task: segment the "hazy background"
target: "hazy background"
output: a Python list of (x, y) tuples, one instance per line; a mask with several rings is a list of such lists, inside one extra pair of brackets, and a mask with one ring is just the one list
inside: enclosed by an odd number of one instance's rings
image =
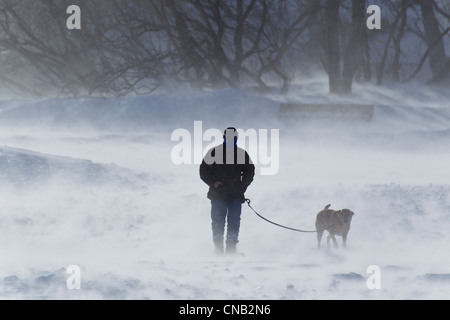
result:
[[(165, 91), (217, 89), (227, 87), (286, 93), (293, 90), (290, 85), (318, 74), (328, 74), (331, 93), (352, 93), (352, 81), (381, 84), (415, 81), (421, 83), (448, 84), (450, 69), (448, 61), (450, 4), (445, 0), (399, 0), (377, 1), (342, 0), (284, 0), (276, 1), (254, 0), (232, 1), (175, 0), (163, 1), (79, 0), (76, 4), (81, 8), (81, 30), (70, 30), (65, 26), (69, 15), (66, 10), (74, 1), (30, 1), (1, 0), (0, 5), (0, 81), (3, 95), (40, 97), (92, 95), (97, 96), (120, 96)], [(370, 5), (380, 5), (382, 30), (368, 30), (366, 26), (366, 8)]]

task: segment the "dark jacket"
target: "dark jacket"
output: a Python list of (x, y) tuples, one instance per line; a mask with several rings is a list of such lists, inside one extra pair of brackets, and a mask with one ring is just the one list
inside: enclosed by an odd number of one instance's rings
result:
[[(235, 199), (240, 199), (242, 203), (246, 202), (244, 194), (248, 186), (252, 183), (255, 173), (255, 167), (246, 151), (236, 146), (232, 149), (226, 148), (225, 143), (209, 150), (205, 156), (200, 167), (200, 178), (210, 187), (207, 196), (210, 199), (222, 200), (228, 202)], [(217, 188), (213, 186), (218, 180), (223, 184)]]

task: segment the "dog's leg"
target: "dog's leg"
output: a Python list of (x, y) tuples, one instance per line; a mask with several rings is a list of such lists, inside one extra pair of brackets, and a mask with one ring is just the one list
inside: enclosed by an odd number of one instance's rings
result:
[(318, 247), (320, 250), (320, 245), (321, 241), (324, 231), (317, 231), (317, 235)]
[(330, 234), (329, 237), (330, 238), (333, 240), (334, 247), (337, 249), (338, 248), (338, 244), (334, 234)]
[(343, 247), (346, 247), (347, 237), (347, 233), (344, 233), (342, 236)]

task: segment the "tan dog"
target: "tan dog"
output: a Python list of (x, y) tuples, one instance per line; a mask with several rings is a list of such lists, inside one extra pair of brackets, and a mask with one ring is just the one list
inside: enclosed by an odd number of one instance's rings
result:
[(317, 233), (318, 247), (320, 248), (321, 239), (325, 230), (327, 230), (329, 234), (327, 238), (327, 243), (329, 247), (330, 243), (330, 239), (332, 239), (334, 244), (334, 248), (338, 248), (337, 240), (336, 240), (335, 236), (342, 236), (343, 245), (345, 248), (347, 239), (347, 235), (350, 229), (351, 221), (354, 214), (351, 210), (344, 209), (337, 211), (329, 209), (330, 205), (327, 205), (324, 209), (317, 214), (316, 221), (316, 229)]

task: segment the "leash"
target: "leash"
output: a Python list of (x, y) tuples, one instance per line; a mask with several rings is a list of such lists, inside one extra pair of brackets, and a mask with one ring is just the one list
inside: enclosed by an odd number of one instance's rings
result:
[(319, 230), (310, 231), (298, 229), (282, 225), (274, 222), (264, 217), (257, 212), (251, 205), (251, 200), (249, 199), (245, 199), (245, 201), (248, 205), (251, 210), (260, 218), (276, 226), (286, 229), (298, 232), (305, 233), (315, 233), (319, 232), (324, 231), (331, 228), (336, 225), (336, 223), (326, 228)]

